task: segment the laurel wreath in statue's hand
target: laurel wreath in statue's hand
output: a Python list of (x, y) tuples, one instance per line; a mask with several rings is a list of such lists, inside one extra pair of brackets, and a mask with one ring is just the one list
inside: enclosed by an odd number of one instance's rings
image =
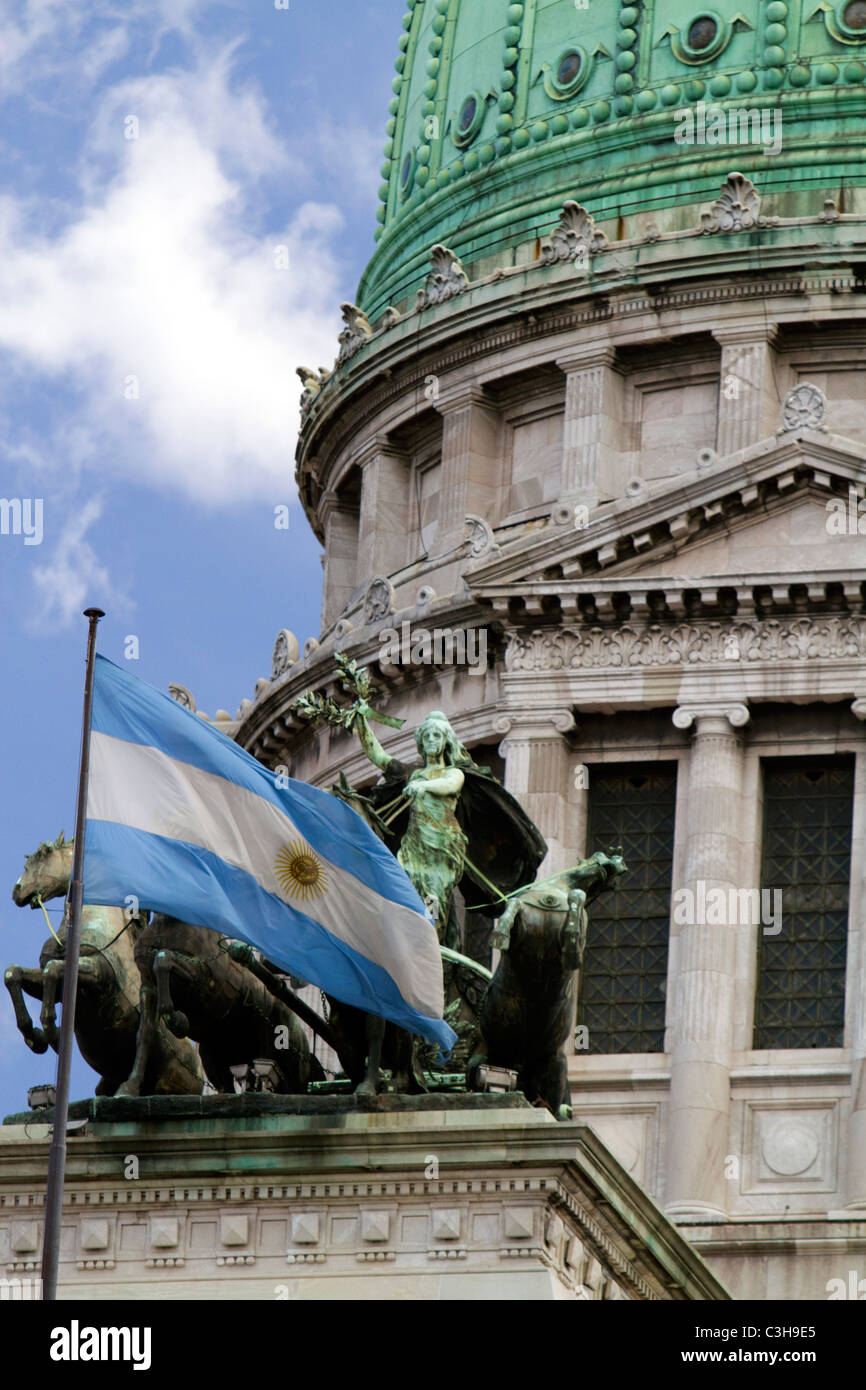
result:
[(311, 723), (324, 723), (351, 732), (359, 722), (370, 720), (395, 728), (400, 728), (405, 721), (391, 716), (380, 714), (371, 707), (368, 697), (372, 695), (372, 684), (368, 668), (359, 666), (355, 660), (350, 660), (340, 653), (334, 656), (338, 674), (338, 683), (341, 689), (354, 697), (352, 704), (347, 706), (340, 705), (332, 697), (316, 691), (306, 691), (289, 705), (291, 710)]

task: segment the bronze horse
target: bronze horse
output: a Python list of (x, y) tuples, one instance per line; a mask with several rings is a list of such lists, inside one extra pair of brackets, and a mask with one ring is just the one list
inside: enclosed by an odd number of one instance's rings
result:
[[(135, 942), (145, 924), (142, 917), (115, 907), (83, 907), (75, 1024), (75, 1037), (84, 1060), (100, 1075), (96, 1095), (113, 1095), (127, 1076), (134, 1061), (139, 1024), (139, 974), (134, 957)], [(9, 967), (4, 974), (19, 1029), (31, 1050), (38, 1054), (59, 1046), (55, 1010), (62, 997), (66, 931), (65, 920), (57, 933), (43, 944), (38, 968)], [(61, 833), (55, 842), (44, 843), (26, 859), (24, 871), (11, 894), (18, 907), (38, 908), (42, 902), (67, 895), (74, 844)], [(147, 1094), (196, 1094), (202, 1091), (203, 1077), (199, 1058), (191, 1045), (170, 1036), (162, 1025), (156, 1032), (143, 1085)], [(24, 1001), (24, 994), (41, 1001), (40, 1029), (34, 1026)]]
[(531, 1103), (541, 1102), (559, 1119), (571, 1118), (570, 1094), (564, 1046), (574, 1025), (579, 970), (582, 964), (587, 930), (585, 903), (609, 886), (626, 868), (620, 855), (600, 853), (546, 882), (530, 885), (511, 898), (496, 927), (493, 942), (503, 953), (483, 1000), (479, 1020), (486, 1050), (472, 1058), (466, 1076), (471, 1085), (483, 1061), (517, 1071), (517, 1087)]
[(118, 1094), (141, 1095), (152, 1052), (163, 1021), (176, 1038), (189, 1036), (197, 1041), (206, 1077), (219, 1092), (233, 1092), (235, 1083), (230, 1067), (266, 1058), (275, 1064), (277, 1076), (274, 1089), (281, 1093), (305, 1093), (308, 1081), (324, 1079), (322, 1068), (310, 1051), (306, 1035), (294, 1011), (259, 978), (259, 974), (242, 963), (250, 948), (222, 936), (216, 931), (156, 913), (135, 940), (135, 958), (141, 977), (141, 1012), (135, 1059)]

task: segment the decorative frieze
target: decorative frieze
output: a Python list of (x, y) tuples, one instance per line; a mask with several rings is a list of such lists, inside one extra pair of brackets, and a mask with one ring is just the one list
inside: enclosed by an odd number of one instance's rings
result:
[(576, 629), (540, 629), (527, 633), (517, 631), (511, 634), (505, 654), (505, 665), (508, 672), (569, 670), (609, 668), (616, 670), (662, 666), (685, 667), (707, 665), (725, 665), (735, 660), (741, 662), (821, 661), (831, 659), (863, 659), (866, 655), (866, 615), (854, 614), (829, 617), (810, 616), (781, 619), (638, 625)]

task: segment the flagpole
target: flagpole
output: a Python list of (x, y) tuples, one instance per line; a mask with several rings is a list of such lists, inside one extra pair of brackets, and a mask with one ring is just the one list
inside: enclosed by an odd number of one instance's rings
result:
[(42, 1296), (44, 1301), (56, 1301), (60, 1246), (71, 1064), (74, 1045), (74, 1033), (83, 893), (83, 868), (93, 689), (95, 646), (97, 625), (104, 612), (97, 608), (89, 608), (83, 612), (89, 621), (81, 746), (72, 874), (68, 902), (68, 921), (63, 982), (53, 1129), (48, 1168), (42, 1259)]

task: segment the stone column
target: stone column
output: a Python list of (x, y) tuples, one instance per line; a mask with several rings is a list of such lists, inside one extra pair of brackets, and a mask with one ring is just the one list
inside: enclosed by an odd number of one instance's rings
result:
[(470, 383), (444, 392), (435, 405), (443, 417), (439, 523), (436, 544), (436, 554), (445, 554), (461, 546), (465, 537), (465, 519), (468, 513), (481, 516), (494, 528), (500, 518), (501, 474), (501, 418), (479, 386)]
[[(856, 938), (849, 962), (849, 971), (846, 983), (846, 994), (851, 1003), (853, 1017), (851, 1027), (852, 1075), (852, 1106), (847, 1148), (846, 1204), (853, 1209), (866, 1210), (866, 923), (863, 918), (866, 901), (866, 853), (863, 848), (866, 837), (866, 752), (860, 751), (856, 757), (852, 835), (851, 886), (849, 923), (855, 926)], [(852, 706), (852, 711), (860, 720), (866, 720), (866, 699), (858, 698)]]
[[(688, 776), (688, 825), (683, 888), (691, 891), (694, 908), (672, 938), (672, 995), (669, 1016), (671, 1067), (665, 1207), (670, 1215), (695, 1219), (726, 1214), (725, 1158), (729, 1145), (730, 1071), (734, 1037), (737, 939), (736, 926), (701, 923), (701, 903), (712, 888), (728, 890), (740, 887), (742, 857), (740, 835), (743, 764), (743, 747), (736, 731), (747, 723), (750, 714), (744, 704), (681, 706), (674, 711), (673, 722), (680, 729), (694, 728)], [(674, 914), (681, 910), (679, 897), (674, 898)]]
[(377, 577), (390, 575), (405, 565), (410, 513), (410, 470), (407, 455), (389, 443), (386, 437), (376, 436), (367, 444), (357, 460), (362, 470), (362, 481), (356, 578), (358, 585)]
[(587, 792), (575, 776), (576, 761), (564, 736), (576, 728), (571, 710), (557, 709), (502, 717), (496, 724), (497, 731), (508, 735), (499, 749), (506, 761), (505, 786), (518, 801), (548, 842), (549, 852), (539, 871), (540, 878), (574, 865), (583, 856), (586, 836)]
[(566, 374), (566, 396), (564, 422), (560, 501), (595, 507), (599, 501), (619, 495), (618, 461), (622, 451), (620, 438), (623, 412), (622, 379), (614, 366), (615, 348), (597, 345), (557, 360), (557, 366)]
[(322, 631), (326, 630), (339, 616), (349, 601), (357, 585), (356, 576), (358, 549), (359, 517), (358, 508), (344, 504), (336, 493), (328, 492), (323, 498), (319, 508), (319, 517), (324, 527), (325, 537), (322, 613)]
[[(549, 851), (537, 873), (542, 878), (572, 866), (585, 857), (588, 810), (588, 794), (585, 777), (576, 773), (585, 771), (572, 753), (565, 739), (576, 728), (571, 710), (558, 709), (503, 717), (496, 724), (497, 730), (508, 735), (499, 749), (506, 761), (505, 785), (537, 826), (548, 843)], [(574, 1053), (574, 1029), (572, 1025), (565, 1050), (569, 1054)]]
[(777, 325), (760, 323), (714, 329), (712, 334), (722, 347), (721, 358), (718, 423), (716, 448), (719, 456), (724, 457), (774, 435), (780, 422), (780, 404), (773, 368), (773, 343), (777, 334)]

